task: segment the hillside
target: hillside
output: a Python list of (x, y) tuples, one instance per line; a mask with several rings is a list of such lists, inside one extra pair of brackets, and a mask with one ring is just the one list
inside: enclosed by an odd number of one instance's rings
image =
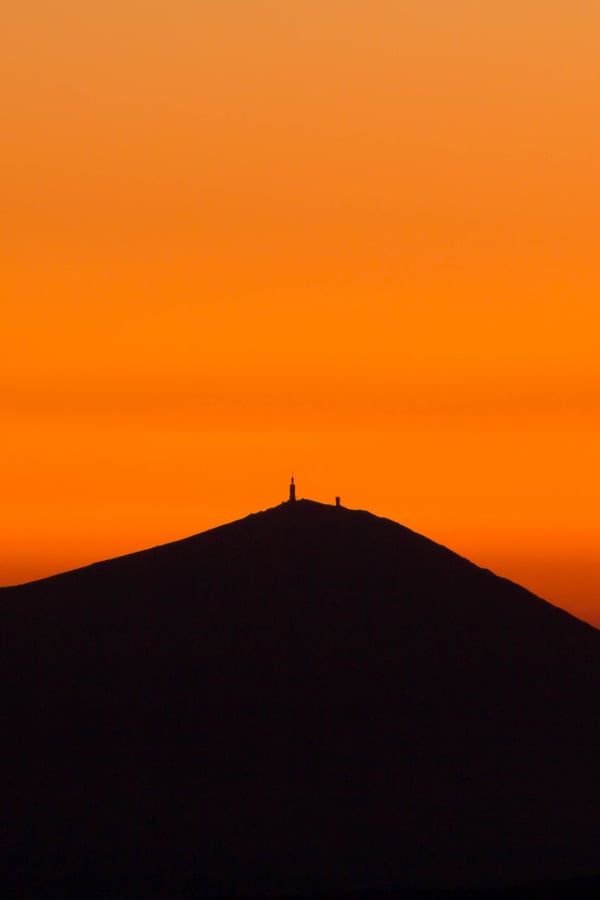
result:
[(366, 513), (298, 500), (187, 539), (0, 592), (3, 747), (2, 879), (11, 889), (90, 896), (184, 896), (500, 886), (597, 874), (600, 825), (599, 730), (600, 632), (541, 599), (398, 524)]

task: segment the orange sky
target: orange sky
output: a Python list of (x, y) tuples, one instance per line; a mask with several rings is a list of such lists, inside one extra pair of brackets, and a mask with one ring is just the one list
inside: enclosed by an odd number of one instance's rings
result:
[(600, 120), (598, 116), (600, 5), (581, 0), (405, 0), (106, 0), (102, 5), (70, 0), (22, 0), (0, 11), (1, 207), (0, 361), (1, 443), (0, 583), (13, 583), (198, 532), (284, 500), (291, 468), (297, 475), (299, 495), (371, 510), (402, 522), (600, 626), (600, 340)]

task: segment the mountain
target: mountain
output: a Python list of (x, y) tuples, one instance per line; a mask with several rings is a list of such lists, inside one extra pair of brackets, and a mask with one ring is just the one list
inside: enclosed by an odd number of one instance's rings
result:
[(600, 827), (599, 730), (600, 631), (398, 524), (368, 513), (303, 500), (284, 504), (190, 538), (0, 592), (2, 716), (2, 818), (0, 887), (4, 896), (163, 897), (492, 888), (597, 875)]

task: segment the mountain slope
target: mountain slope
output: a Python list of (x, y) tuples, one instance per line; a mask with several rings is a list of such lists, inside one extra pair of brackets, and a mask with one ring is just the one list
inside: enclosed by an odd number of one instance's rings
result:
[(6, 884), (89, 893), (91, 885), (111, 896), (126, 885), (145, 896), (487, 886), (584, 875), (596, 871), (600, 812), (598, 689), (600, 682), (600, 632), (398, 524), (364, 513), (299, 500), (184, 540), (1, 592), (3, 704), (5, 727), (3, 870)]

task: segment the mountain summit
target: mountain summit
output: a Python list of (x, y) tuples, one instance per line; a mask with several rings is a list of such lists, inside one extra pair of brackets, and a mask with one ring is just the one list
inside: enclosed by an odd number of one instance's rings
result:
[(181, 897), (213, 895), (498, 887), (597, 874), (600, 826), (599, 729), (600, 632), (526, 591), (398, 524), (365, 512), (298, 499), (187, 539), (0, 592), (4, 783), (1, 882), (16, 894), (30, 890), (39, 895)]

